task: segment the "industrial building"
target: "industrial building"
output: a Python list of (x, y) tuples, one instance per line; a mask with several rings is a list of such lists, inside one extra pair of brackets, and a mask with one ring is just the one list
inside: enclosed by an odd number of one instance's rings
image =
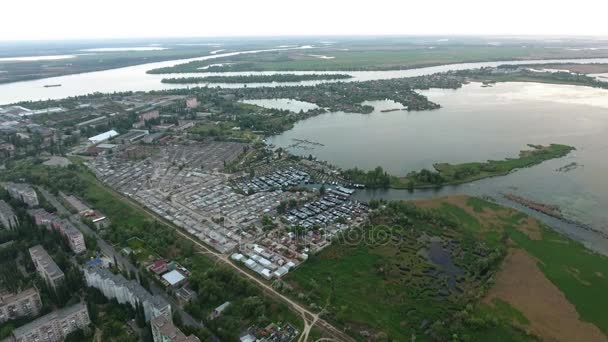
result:
[(86, 328), (91, 322), (87, 309), (86, 304), (81, 302), (72, 306), (61, 309), (50, 313), (33, 321), (15, 329), (12, 334), (14, 342), (30, 342), (34, 341), (49, 342), (58, 342), (62, 341), (72, 332), (77, 330)]
[(110, 131), (105, 132), (95, 136), (89, 138), (88, 141), (93, 144), (97, 144), (108, 140), (119, 135), (119, 133), (114, 130), (110, 130)]
[(127, 280), (121, 275), (116, 275), (106, 269), (94, 266), (86, 266), (84, 270), (85, 279), (88, 286), (99, 289), (107, 298), (115, 298), (120, 304), (129, 303), (134, 309), (138, 302), (143, 306), (146, 322), (158, 316), (164, 316), (170, 319), (172, 316), (172, 310), (170, 304), (163, 298), (158, 296), (154, 296), (148, 292), (135, 280)]
[(22, 317), (29, 316), (33, 317), (39, 314), (41, 307), (41, 299), (38, 291), (34, 288), (29, 288), (18, 293), (4, 293), (0, 294), (0, 324), (9, 320), (13, 320)]
[(40, 275), (50, 286), (54, 288), (61, 283), (64, 279), (64, 273), (58, 266), (46, 251), (41, 245), (37, 245), (30, 248), (29, 252), (37, 271)]

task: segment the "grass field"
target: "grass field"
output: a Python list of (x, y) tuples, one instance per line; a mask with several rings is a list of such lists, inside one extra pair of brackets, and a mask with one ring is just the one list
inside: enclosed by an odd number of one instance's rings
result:
[[(390, 212), (382, 211), (373, 216), (366, 235), (379, 236), (378, 232), (391, 231), (392, 243), (339, 241), (315, 256), (285, 279), (293, 288), (293, 295), (313, 307), (326, 309), (329, 320), (343, 327), (358, 339), (364, 340), (368, 336), (387, 336), (395, 340), (405, 340), (414, 335), (423, 340), (457, 335), (465, 340), (518, 341), (555, 338), (543, 332), (563, 332), (566, 328), (593, 341), (607, 334), (608, 318), (604, 313), (608, 304), (602, 290), (608, 288), (608, 258), (591, 252), (579, 244), (554, 232), (526, 215), (477, 198), (457, 196), (414, 203), (417, 210), (396, 210), (389, 203)], [(526, 278), (541, 277), (549, 288), (533, 293), (541, 302), (554, 307), (542, 306), (538, 310), (566, 311), (556, 318), (551, 315), (535, 316), (528, 306), (496, 296), (482, 301), (488, 290), (493, 293), (494, 279), (499, 274), (515, 284), (525, 282)], [(451, 290), (444, 278), (436, 277), (452, 268), (448, 265), (437, 265), (420, 252), (429, 246), (424, 235), (438, 237), (445, 241), (457, 241), (456, 247), (443, 243), (455, 265), (466, 271), (457, 277), (456, 290)], [(513, 250), (533, 257), (531, 266), (540, 269), (535, 275), (522, 272), (502, 273), (503, 256)], [(507, 290), (524, 292), (536, 289), (511, 286)], [(568, 299), (558, 303), (553, 300), (562, 293)], [(484, 252), (485, 248), (499, 254), (494, 258)], [(536, 235), (529, 233), (536, 230), (542, 234)]]
[[(495, 46), (455, 46), (402, 46), (398, 47), (378, 46), (373, 49), (363, 49), (355, 48), (345, 50), (341, 49), (325, 48), (306, 51), (293, 51), (273, 52), (222, 58), (212, 61), (201, 61), (178, 65), (172, 68), (156, 69), (153, 73), (195, 72), (262, 71), (327, 71), (350, 70), (394, 70), (466, 62), (517, 60), (524, 59), (578, 58), (594, 56), (603, 56), (601, 51), (592, 54), (582, 51), (571, 51), (559, 49), (546, 49), (541, 47)], [(213, 66), (205, 70), (198, 69), (215, 63), (224, 63), (220, 66)]]

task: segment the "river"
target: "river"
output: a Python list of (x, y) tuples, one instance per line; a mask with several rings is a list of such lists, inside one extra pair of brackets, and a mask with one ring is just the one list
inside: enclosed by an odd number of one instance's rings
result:
[[(412, 192), (397, 190), (365, 190), (357, 192), (356, 197), (362, 201), (374, 198), (397, 199), (415, 199), (462, 193), (491, 196), (503, 203), (520, 209), (524, 208), (502, 198), (502, 193), (513, 193), (539, 202), (558, 205), (562, 210), (565, 217), (608, 232), (608, 183), (606, 179), (608, 145), (608, 90), (577, 86), (530, 83), (499, 83), (492, 87), (483, 87), (478, 83), (471, 83), (458, 90), (433, 89), (420, 92), (443, 106), (440, 110), (417, 112), (396, 111), (386, 112), (381, 111), (401, 107), (389, 101), (367, 102), (376, 108), (372, 114), (333, 113), (324, 114), (296, 123), (293, 129), (268, 139), (269, 143), (288, 148), (297, 139), (305, 139), (323, 144), (289, 148), (290, 152), (305, 156), (310, 154), (344, 168), (359, 167), (368, 170), (379, 165), (393, 174), (404, 175), (411, 171), (432, 167), (433, 163), (442, 162), (457, 163), (514, 157), (529, 143), (536, 144), (562, 143), (574, 146), (578, 149), (564, 158), (545, 162), (540, 165), (515, 172), (507, 176), (481, 180), (474, 183)], [(596, 250), (608, 253), (608, 241), (589, 231), (578, 229), (536, 212), (524, 210)], [(578, 165), (568, 171), (558, 169), (572, 163)]]
[[(291, 151), (304, 155), (313, 154), (338, 166), (371, 168), (380, 165), (396, 175), (431, 166), (435, 162), (457, 162), (499, 159), (515, 155), (529, 143), (562, 143), (574, 145), (578, 150), (563, 159), (550, 161), (506, 176), (438, 190), (419, 190), (412, 193), (396, 190), (360, 191), (355, 195), (364, 201), (372, 198), (405, 199), (423, 198), (459, 193), (491, 196), (504, 203), (524, 210), (594, 249), (608, 254), (608, 243), (596, 235), (505, 201), (500, 194), (508, 191), (541, 202), (561, 206), (565, 216), (608, 232), (608, 183), (605, 176), (608, 165), (608, 106), (608, 91), (584, 87), (527, 83), (503, 83), (490, 88), (482, 88), (477, 84), (470, 84), (459, 90), (429, 90), (422, 93), (442, 105), (442, 109), (430, 112), (380, 111), (400, 107), (388, 102), (374, 102), (377, 111), (369, 115), (346, 113), (325, 114), (297, 123), (293, 129), (269, 140), (277, 145), (290, 146), (294, 137), (324, 143), (313, 150)], [(206, 60), (265, 51), (313, 48), (309, 46), (288, 48), (221, 53), (202, 57), (145, 64), (123, 68), (0, 85), (0, 104), (30, 100), (55, 99), (97, 92), (161, 90), (188, 86), (160, 83), (161, 78), (198, 76), (202, 74), (150, 75), (145, 71), (197, 60)], [(360, 72), (332, 71), (354, 75), (350, 82), (426, 75), (441, 72), (510, 64), (533, 64), (567, 62), (590, 63), (608, 63), (608, 58), (597, 59), (508, 61), (454, 64), (405, 70)], [(205, 75), (273, 74), (277, 72), (239, 72), (235, 73), (209, 73)], [(579, 166), (568, 172), (560, 172), (555, 170), (574, 161)], [(328, 81), (305, 81), (286, 85), (314, 85)], [(271, 101), (273, 105), (290, 105), (290, 100)], [(242, 84), (218, 84), (223, 87), (242, 87)], [(249, 87), (278, 85), (277, 84), (248, 84)], [(47, 84), (61, 84), (61, 87), (43, 88)], [(292, 102), (304, 110), (303, 103)], [(324, 73), (311, 71), (294, 74)]]
[[(207, 76), (218, 75), (222, 76), (259, 74), (264, 75), (287, 72), (245, 72), (211, 73), (153, 74), (146, 74), (148, 70), (172, 66), (193, 61), (209, 60), (243, 54), (252, 54), (262, 52), (307, 49), (315, 49), (311, 46), (302, 46), (260, 50), (256, 50), (214, 54), (202, 57), (158, 62), (94, 72), (48, 78), (37, 80), (0, 84), (0, 105), (24, 101), (31, 101), (63, 98), (73, 96), (84, 95), (96, 92), (108, 93), (126, 91), (145, 91), (182, 88), (205, 85), (164, 84), (160, 82), (163, 78)], [(324, 72), (318, 71), (296, 72), (288, 72), (292, 74), (309, 74), (346, 73), (354, 76), (349, 81), (361, 81), (407, 77), (426, 75), (453, 70), (462, 70), (506, 64), (531, 64), (569, 62), (576, 63), (608, 63), (608, 58), (595, 58), (591, 59), (534, 60), (522, 61), (503, 61), (453, 64), (404, 70), (380, 71), (338, 71)], [(247, 84), (247, 87), (275, 86), (280, 85), (313, 85), (338, 81), (317, 80), (310, 81), (283, 83), (261, 83)], [(243, 88), (244, 84), (210, 84), (214, 86), (229, 88)], [(54, 87), (44, 88), (49, 84), (61, 84), (61, 87)]]

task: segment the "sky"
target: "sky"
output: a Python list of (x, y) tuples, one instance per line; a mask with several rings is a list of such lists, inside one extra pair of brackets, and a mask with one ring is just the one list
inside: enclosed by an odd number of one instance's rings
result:
[(587, 35), (608, 36), (608, 1), (604, 0), (424, 0), (349, 0), (345, 1), (325, 0), (145, 0), (1, 0), (0, 9), (3, 14), (0, 23), (0, 41), (71, 39), (172, 37), (253, 36), (312, 35), (380, 35), (384, 34), (413, 35)]

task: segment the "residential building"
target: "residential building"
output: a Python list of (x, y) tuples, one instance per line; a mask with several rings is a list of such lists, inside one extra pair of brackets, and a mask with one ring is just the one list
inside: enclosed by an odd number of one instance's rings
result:
[(87, 309), (86, 304), (81, 302), (81, 303), (52, 312), (29, 323), (15, 329), (12, 334), (14, 342), (61, 342), (72, 332), (77, 330), (86, 328), (91, 322)]
[(3, 323), (7, 321), (26, 316), (35, 316), (39, 314), (41, 307), (41, 299), (38, 291), (34, 288), (29, 288), (18, 293), (8, 293), (0, 294), (0, 323)]
[(72, 251), (77, 254), (84, 252), (86, 248), (85, 240), (83, 235), (70, 221), (62, 219), (51, 213), (45, 212), (47, 211), (43, 209), (28, 210), (29, 215), (33, 217), (35, 222), (39, 226), (44, 226), (48, 229), (54, 229), (61, 233), (67, 240)]
[(19, 224), (17, 217), (14, 212), (11, 206), (4, 201), (0, 199), (0, 226), (1, 226), (7, 229), (16, 229)]
[(83, 234), (68, 220), (55, 220), (52, 225), (54, 229), (58, 231), (66, 238), (71, 249), (74, 253), (78, 254), (86, 251), (86, 246)]
[(35, 190), (30, 186), (26, 184), (18, 183), (8, 183), (4, 186), (9, 193), (12, 198), (19, 200), (31, 207), (37, 206), (39, 203), (37, 195)]
[(151, 320), (151, 326), (153, 338), (154, 342), (200, 342), (199, 338), (193, 335), (187, 336), (180, 330), (176, 327), (173, 324), (167, 317), (163, 316), (159, 316)]
[(54, 288), (61, 283), (64, 279), (64, 273), (57, 265), (54, 261), (46, 251), (41, 245), (37, 245), (30, 248), (29, 252), (37, 271), (40, 275), (48, 284)]
[(171, 305), (163, 298), (159, 296), (154, 296), (148, 292), (135, 280), (127, 280), (121, 275), (116, 275), (107, 269), (93, 266), (86, 266), (84, 270), (85, 279), (88, 286), (99, 289), (107, 298), (115, 298), (120, 303), (129, 303), (134, 309), (138, 302), (143, 306), (145, 316), (147, 321), (159, 316), (172, 317)]

